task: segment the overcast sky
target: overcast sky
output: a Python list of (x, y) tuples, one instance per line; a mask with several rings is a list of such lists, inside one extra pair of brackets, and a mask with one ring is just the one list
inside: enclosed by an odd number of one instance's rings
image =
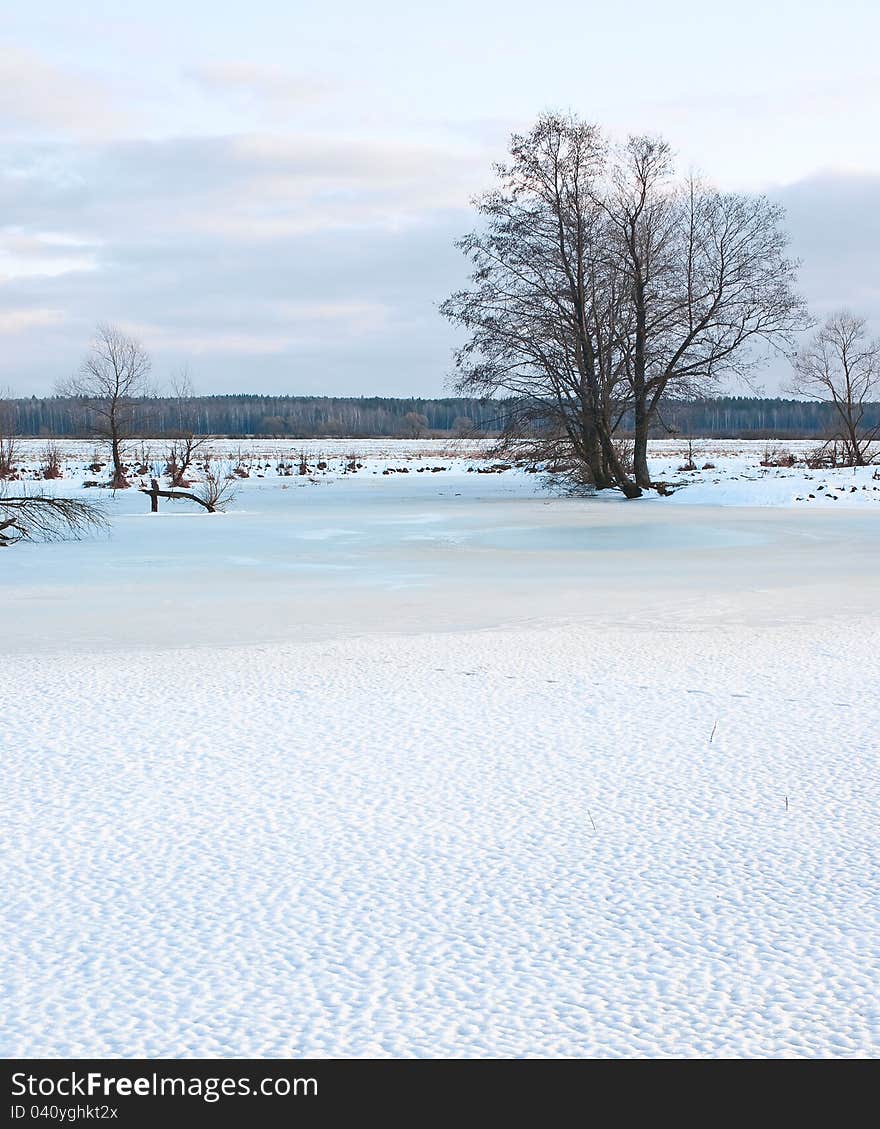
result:
[[(0, 77), (0, 383), (23, 395), (46, 393), (77, 366), (97, 320), (111, 321), (137, 334), (151, 352), (159, 381), (186, 364), (198, 391), (435, 395), (447, 391), (453, 333), (436, 312), (438, 302), (465, 279), (464, 263), (451, 242), (473, 223), (468, 199), (491, 183), (491, 163), (504, 157), (506, 139), (545, 109), (569, 109), (621, 136), (630, 131), (663, 133), (686, 166), (701, 170), (723, 188), (767, 192), (785, 203), (804, 290), (816, 315), (846, 304), (875, 319), (880, 312), (880, 69), (876, 65), (880, 5), (866, 0), (749, 0), (724, 7), (690, 0), (629, 0), (627, 4), (456, 0), (427, 5), (382, 0), (317, 4), (285, 0), (153, 0), (149, 3), (34, 0), (4, 7)], [(771, 368), (763, 381), (772, 393), (785, 377)]]

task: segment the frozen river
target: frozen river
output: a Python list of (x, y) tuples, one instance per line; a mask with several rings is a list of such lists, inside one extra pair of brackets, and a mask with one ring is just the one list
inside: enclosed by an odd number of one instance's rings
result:
[(166, 503), (158, 516), (148, 514), (148, 500), (133, 491), (118, 494), (108, 507), (113, 520), (110, 534), (74, 544), (30, 546), (3, 553), (4, 644), (13, 651), (134, 647), (181, 647), (324, 639), (353, 634), (508, 626), (563, 616), (610, 624), (669, 622), (712, 624), (728, 614), (760, 624), (801, 617), (867, 612), (877, 607), (880, 514), (858, 510), (824, 511), (732, 506), (673, 506), (659, 499), (629, 504), (616, 498), (574, 499), (542, 494), (532, 476), (410, 475), (406, 478), (346, 477), (311, 484), (298, 479), (245, 482), (227, 514), (210, 516), (184, 503)]

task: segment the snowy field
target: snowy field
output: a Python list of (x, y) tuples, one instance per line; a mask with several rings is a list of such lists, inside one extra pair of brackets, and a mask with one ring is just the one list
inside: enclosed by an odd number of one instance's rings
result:
[[(222, 516), (164, 500), (155, 516), (143, 494), (82, 489), (93, 446), (64, 443), (65, 478), (45, 488), (106, 501), (110, 533), (71, 544), (15, 546), (0, 552), (5, 670), (0, 728), (3, 747), (0, 1054), (29, 1056), (657, 1056), (865, 1056), (880, 1050), (877, 750), (880, 743), (880, 481), (873, 472), (759, 466), (769, 446), (801, 453), (815, 444), (695, 443), (696, 472), (683, 471), (685, 444), (655, 444), (652, 469), (675, 493), (634, 502), (554, 496), (526, 466), (492, 474), (480, 445), (426, 441), (216, 443), (215, 455), (245, 468), (234, 505)], [(26, 480), (44, 443), (25, 444)], [(310, 473), (295, 473), (304, 450)]]

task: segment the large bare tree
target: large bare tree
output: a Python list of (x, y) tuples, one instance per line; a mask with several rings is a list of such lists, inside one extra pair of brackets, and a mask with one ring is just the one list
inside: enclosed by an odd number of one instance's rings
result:
[(627, 309), (621, 272), (609, 254), (605, 217), (595, 200), (605, 159), (605, 143), (595, 126), (550, 113), (542, 117), (528, 134), (512, 136), (509, 164), (496, 166), (500, 187), (481, 196), (474, 203), (485, 224), (457, 244), (472, 261), (471, 287), (451, 295), (440, 308), (444, 315), (470, 333), (456, 357), (460, 391), (482, 395), (504, 394), (512, 398), (513, 426), (544, 438), (550, 449), (572, 456), (598, 488), (616, 484), (630, 498), (642, 493), (623, 467), (613, 440), (614, 429), (629, 400), (620, 342), (626, 339)]
[(109, 446), (112, 463), (111, 486), (116, 489), (128, 486), (125, 464), (125, 445), (134, 433), (135, 412), (138, 405), (149, 392), (147, 382), (151, 367), (150, 358), (140, 342), (111, 325), (99, 324), (93, 342), (76, 375), (63, 385), (62, 392), (80, 399), (86, 409), (92, 433)]
[(647, 459), (648, 436), (666, 394), (682, 397), (715, 391), (722, 376), (747, 376), (760, 360), (757, 345), (791, 350), (795, 333), (809, 325), (805, 304), (795, 290), (796, 263), (787, 257), (782, 208), (763, 197), (721, 192), (692, 176), (683, 182), (675, 180), (671, 150), (661, 138), (634, 137), (613, 152), (598, 201), (607, 216), (611, 252), (628, 282), (631, 313), (627, 365), (633, 400), (635, 478), (643, 488), (651, 485)]
[(794, 378), (790, 389), (794, 394), (833, 404), (836, 421), (834, 437), (842, 443), (846, 465), (862, 466), (873, 461), (872, 444), (880, 438), (880, 422), (866, 421), (868, 405), (880, 395), (880, 339), (870, 337), (866, 320), (846, 309), (831, 315), (799, 353), (794, 362)]
[[(724, 374), (747, 374), (756, 362), (755, 344), (791, 347), (793, 334), (808, 323), (804, 305), (794, 290), (795, 264), (787, 258), (781, 210), (764, 198), (721, 193), (695, 179), (676, 181), (670, 149), (662, 139), (635, 136), (622, 146), (610, 147), (597, 127), (574, 118), (547, 113), (528, 135), (511, 138), (511, 163), (497, 167), (499, 187), (475, 200), (484, 226), (458, 243), (474, 264), (470, 288), (450, 296), (440, 310), (470, 335), (456, 357), (460, 389), (485, 395), (508, 394), (526, 425), (560, 435), (597, 487), (615, 485), (632, 498), (651, 485), (647, 459), (648, 436), (666, 395), (710, 390)], [(630, 412), (634, 426), (632, 478), (614, 443), (615, 430)]]

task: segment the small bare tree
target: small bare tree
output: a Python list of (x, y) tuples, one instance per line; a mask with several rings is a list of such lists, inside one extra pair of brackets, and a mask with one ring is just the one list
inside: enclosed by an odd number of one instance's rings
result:
[(151, 367), (149, 355), (138, 341), (111, 325), (101, 324), (97, 328), (93, 343), (77, 374), (61, 388), (61, 393), (81, 399), (89, 416), (93, 434), (109, 446), (112, 460), (111, 487), (115, 489), (127, 487), (125, 460), (125, 443), (134, 435), (135, 410), (137, 405), (148, 393), (147, 380)]
[(793, 393), (833, 405), (836, 422), (833, 438), (842, 444), (845, 466), (868, 466), (873, 460), (871, 446), (880, 436), (880, 420), (873, 423), (866, 422), (867, 407), (880, 393), (880, 339), (869, 337), (866, 320), (845, 309), (831, 315), (793, 362), (795, 375), (789, 390)]
[(191, 433), (171, 438), (166, 451), (166, 471), (171, 481), (172, 488), (177, 488), (189, 485), (188, 474), (197, 454), (210, 440), (210, 436), (198, 437)]
[(51, 441), (46, 444), (41, 454), (40, 474), (44, 480), (61, 479), (64, 475), (62, 451), (58, 445)]
[(205, 463), (203, 480), (197, 490), (200, 502), (211, 512), (221, 511), (234, 500), (237, 487), (236, 480), (228, 463), (220, 463), (206, 459)]
[(17, 458), (17, 409), (14, 401), (10, 393), (0, 390), (0, 480), (8, 479), (13, 475)]
[(188, 473), (198, 453), (210, 440), (211, 436), (196, 436), (191, 424), (191, 414), (188, 409), (194, 393), (188, 369), (184, 368), (172, 379), (172, 396), (175, 402), (176, 412), (175, 431), (171, 436), (166, 452), (166, 471), (171, 481), (171, 488), (179, 488), (189, 485)]

